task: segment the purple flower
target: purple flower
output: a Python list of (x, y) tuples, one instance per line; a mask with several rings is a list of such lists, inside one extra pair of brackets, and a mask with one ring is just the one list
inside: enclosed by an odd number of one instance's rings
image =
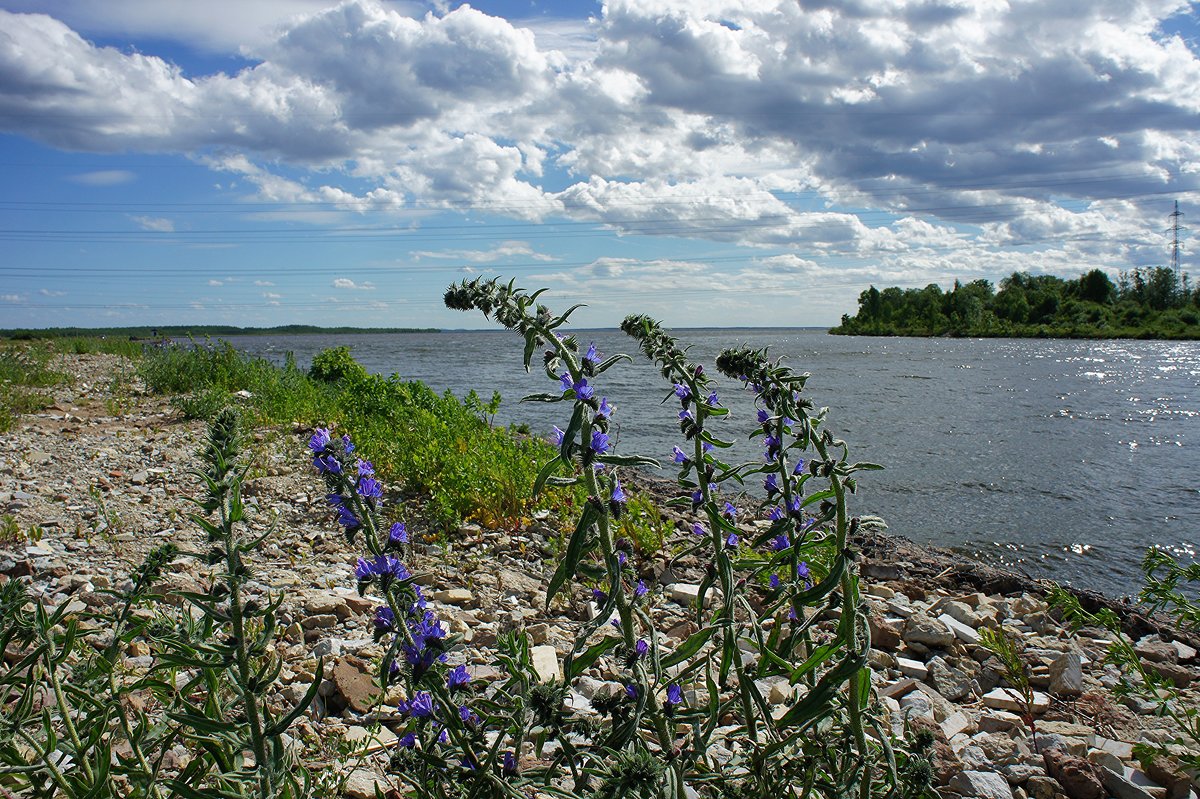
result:
[(773, 589), (778, 589), (781, 584), (778, 574), (771, 574), (769, 580), (770, 587)]
[(357, 462), (357, 470), (359, 477), (365, 477), (374, 475), (375, 471), (371, 462), (359, 459)]
[(344, 526), (349, 530), (353, 530), (361, 527), (361, 523), (351, 510), (344, 505), (338, 505), (338, 523)]
[(625, 685), (625, 692), (628, 698), (633, 699), (637, 699), (639, 693), (637, 686), (632, 684)]
[(454, 690), (467, 685), (471, 678), (469, 673), (465, 665), (459, 665), (448, 674), (447, 683), (447, 689)]
[(343, 435), (342, 439), (344, 451), (348, 454), (350, 454), (354, 452), (356, 448), (351, 439), (348, 435)]
[(512, 751), (506, 751), (503, 757), (502, 770), (504, 775), (509, 776), (515, 776), (518, 772), (518, 766), (516, 758)]
[(726, 501), (721, 512), (722, 516), (731, 521), (735, 519), (737, 515), (737, 510), (730, 501)]
[(702, 452), (706, 453), (710, 452), (713, 448), (713, 444), (706, 441), (702, 442)]
[(666, 704), (671, 708), (683, 704), (683, 699), (681, 687), (678, 684), (672, 683), (667, 686), (666, 693)]
[(708, 535), (706, 528), (701, 524), (697, 522), (693, 524), (692, 529), (693, 534), (703, 537)]
[(607, 403), (607, 398), (603, 397), (600, 405), (596, 412), (596, 419), (606, 419), (611, 418), (615, 408)]
[(781, 534), (773, 538), (772, 547), (775, 552), (782, 551), (790, 547), (791, 544), (788, 538), (785, 534)]
[(596, 367), (600, 362), (600, 358), (596, 346), (593, 341), (589, 346), (582, 359), (585, 364), (589, 364)]
[(772, 508), (769, 514), (769, 519), (772, 521), (777, 521), (784, 518), (784, 513), (783, 508), (777, 505)]
[(766, 491), (768, 500), (780, 491), (777, 475), (773, 472), (768, 475), (764, 481), (764, 488)]
[(759, 409), (757, 412), (757, 418), (759, 423), (765, 424), (769, 420), (770, 416), (768, 412), (764, 409)]
[(674, 393), (683, 403), (687, 403), (691, 396), (691, 388), (685, 384), (679, 383), (674, 383)]
[(591, 448), (594, 453), (599, 454), (604, 454), (609, 449), (609, 438), (607, 434), (601, 431), (597, 430), (592, 432), (591, 443)]
[(573, 390), (573, 381), (569, 373), (563, 373), (559, 378), (563, 391)]
[(360, 478), (357, 487), (357, 493), (361, 496), (368, 499), (378, 499), (382, 497), (382, 485), (372, 477), (367, 476)]
[(793, 470), (792, 475), (799, 475), (803, 472), (805, 465), (805, 461), (803, 458), (799, 458)]
[(378, 576), (401, 580), (407, 579), (410, 575), (408, 571), (401, 561), (389, 555), (381, 555), (369, 561), (359, 557), (355, 570), (355, 575), (359, 582), (367, 582)]
[(735, 533), (730, 533), (725, 542), (725, 547), (732, 549), (736, 549), (738, 545), (739, 541), (739, 536)]
[(811, 576), (808, 565), (805, 561), (801, 561), (797, 566), (796, 572), (798, 578), (808, 580)]
[(679, 446), (673, 446), (673, 459), (675, 464), (685, 464), (688, 460), (687, 456)]
[(626, 563), (627, 557), (624, 551), (619, 551), (615, 554), (617, 555), (618, 564), (623, 567)]
[(376, 628), (381, 631), (386, 632), (394, 628), (395, 620), (395, 615), (393, 610), (388, 606), (381, 606), (376, 608), (373, 621)]
[(649, 653), (649, 643), (644, 639), (640, 639), (635, 643), (634, 654), (637, 659), (645, 656)]
[(706, 400), (707, 405), (711, 407), (715, 407), (719, 405), (719, 399), (718, 395), (716, 391), (711, 391)]
[(643, 580), (638, 580), (638, 581), (634, 589), (634, 598), (640, 598), (644, 596), (648, 593), (648, 588)]
[(433, 716), (434, 712), (434, 705), (431, 694), (426, 691), (416, 691), (413, 695), (412, 699), (406, 702), (402, 700), (398, 705), (398, 710), (401, 714), (410, 715), (415, 718), (429, 718)]
[(627, 500), (627, 496), (622, 487), (619, 478), (614, 478), (614, 485), (611, 496), (611, 502), (618, 504), (624, 504)]
[(314, 457), (314, 465), (320, 473), (336, 474), (340, 474), (342, 470), (341, 464), (333, 454), (325, 454)]
[(396, 545), (408, 543), (409, 538), (406, 526), (403, 522), (395, 522), (391, 527), (389, 531), (389, 543)]
[(553, 426), (551, 441), (557, 446), (561, 446), (565, 436), (565, 432), (557, 426)]
[(694, 507), (699, 507), (703, 502), (703, 493), (701, 489), (696, 489), (692, 494), (691, 499)]
[(322, 454), (330, 443), (331, 439), (330, 431), (325, 428), (318, 428), (311, 437), (308, 446), (315, 454)]
[(592, 596), (594, 601), (601, 604), (607, 600), (607, 595), (603, 590), (596, 588), (592, 588)]
[(326, 500), (330, 506), (337, 506), (341, 505), (345, 502), (345, 498), (340, 493), (331, 493), (326, 496)]
[(793, 496), (789, 504), (789, 508), (792, 513), (797, 514), (801, 513), (802, 503), (800, 496)]
[(684, 409), (679, 412), (678, 418), (681, 423), (692, 421), (693, 418), (690, 410)]
[(417, 735), (411, 732), (404, 735), (398, 739), (399, 746), (409, 749), (414, 749), (417, 742)]
[(461, 705), (458, 710), (461, 721), (467, 724), (474, 726), (479, 724), (481, 720), (479, 716), (472, 711), (467, 705)]
[(574, 383), (572, 387), (576, 395), (576, 397), (582, 400), (586, 400), (591, 399), (594, 395), (594, 389), (588, 385), (586, 378), (581, 378), (578, 382)]

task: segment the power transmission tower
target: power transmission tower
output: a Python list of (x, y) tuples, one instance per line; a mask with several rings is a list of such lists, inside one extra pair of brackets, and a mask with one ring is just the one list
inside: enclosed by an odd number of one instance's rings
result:
[(1179, 234), (1181, 230), (1187, 230), (1180, 224), (1180, 220), (1184, 214), (1179, 209), (1177, 199), (1174, 203), (1174, 212), (1168, 216), (1171, 220), (1171, 225), (1169, 229), (1172, 234), (1172, 254), (1171, 267), (1174, 274), (1177, 287), (1182, 287), (1180, 269), (1179, 244)]

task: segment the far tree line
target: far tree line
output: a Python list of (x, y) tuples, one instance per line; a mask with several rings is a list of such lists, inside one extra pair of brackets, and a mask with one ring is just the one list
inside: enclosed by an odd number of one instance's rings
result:
[(920, 289), (892, 287), (879, 290), (873, 286), (860, 294), (857, 316), (843, 315), (841, 324), (829, 332), (848, 335), (1068, 337), (1200, 338), (1200, 287), (1193, 287), (1186, 274), (1179, 277), (1168, 267), (1151, 267), (1122, 272), (1115, 284), (1104, 271), (1095, 268), (1076, 279), (1016, 272), (1001, 281), (997, 292), (989, 280), (957, 281), (948, 293), (934, 283)]

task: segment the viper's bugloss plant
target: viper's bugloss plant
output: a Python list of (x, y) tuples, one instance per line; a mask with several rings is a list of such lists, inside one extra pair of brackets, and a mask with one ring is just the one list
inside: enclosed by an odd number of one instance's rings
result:
[[(553, 485), (581, 486), (588, 497), (547, 586), (547, 606), (562, 596), (593, 603), (590, 621), (582, 622), (562, 665), (563, 682), (537, 683), (524, 634), (503, 637), (500, 655), (508, 680), (464, 703), (454, 693), (461, 680), (437, 657), (414, 665), (399, 656), (424, 620), (409, 570), (381, 547), (376, 512), (353, 489), (351, 464), (336, 436), (319, 433), (313, 455), (349, 532), (367, 531), (365, 556), (356, 577), (388, 597), (376, 617), (389, 648), (379, 676), (403, 680), (407, 700), (398, 709), (406, 719), (395, 775), (425, 796), (519, 796), (529, 787), (562, 797), (646, 796), (682, 799), (690, 789), (704, 796), (774, 797), (795, 792), (867, 796), (873, 785), (887, 785), (870, 764), (888, 748), (866, 742), (869, 643), (848, 541), (853, 526), (844, 496), (854, 488), (854, 473), (873, 465), (847, 463), (844, 444), (818, 429), (824, 414), (811, 418), (798, 396), (804, 380), (755, 352), (736, 354), (737, 376), (754, 378), (766, 416), (755, 424), (767, 450), (765, 462), (731, 467), (715, 454), (731, 444), (708, 431), (708, 422), (728, 415), (715, 384), (657, 324), (639, 317), (624, 325), (670, 381), (682, 442), (671, 455), (680, 468), (681, 504), (699, 513), (692, 549), (709, 565), (695, 609), (699, 630), (671, 648), (654, 627), (652, 609), (660, 594), (634, 571), (633, 547), (616, 533), (629, 500), (619, 470), (657, 463), (650, 457), (618, 453), (609, 430), (619, 412), (603, 394), (603, 374), (628, 356), (603, 354), (561, 331), (575, 307), (558, 316), (512, 283), (477, 280), (451, 286), (444, 297), (448, 308), (480, 311), (523, 337), (526, 370), (541, 349), (541, 368), (556, 389), (523, 399), (567, 406), (565, 426), (553, 428), (556, 451), (542, 466), (533, 490)], [(737, 522), (745, 511), (716, 493), (721, 483), (761, 473), (772, 501), (780, 503), (769, 530), (753, 534)], [(593, 715), (580, 714), (566, 702), (569, 687), (593, 666), (620, 679), (619, 687), (592, 696)], [(757, 681), (786, 679), (792, 696), (782, 712), (773, 713)], [(818, 626), (829, 607), (841, 612), (833, 631)], [(813, 450), (806, 472), (793, 458), (799, 448)], [(455, 642), (439, 635), (437, 652), (445, 653)], [(821, 481), (828, 487), (811, 491), (808, 483)], [(531, 746), (537, 765), (523, 760)], [(332, 449), (337, 465), (322, 460)]]
[[(249, 594), (253, 554), (272, 531), (249, 538), (242, 529), (247, 513), (240, 496), (247, 466), (242, 462), (235, 413), (226, 410), (212, 422), (197, 475), (205, 487), (193, 520), (207, 535), (207, 550), (189, 554), (170, 542), (153, 550), (133, 575), (127, 590), (112, 592), (118, 610), (112, 616), (83, 611), (66, 601), (53, 610), (28, 596), (23, 585), (14, 581), (0, 587), (0, 650), (20, 654), (0, 672), (0, 787), (36, 796), (93, 797), (243, 797), (292, 799), (311, 795), (310, 775), (289, 747), (286, 733), (316, 697), (319, 678), (299, 703), (281, 711), (270, 699), (283, 663), (275, 652), (276, 614), (284, 595)], [(163, 576), (178, 557), (194, 557), (210, 567), (204, 590), (172, 592), (188, 604), (181, 612), (163, 604), (157, 590)], [(149, 649), (150, 668), (131, 672), (122, 656), (136, 639)], [(178, 746), (192, 752), (187, 764), (168, 766), (167, 754)]]

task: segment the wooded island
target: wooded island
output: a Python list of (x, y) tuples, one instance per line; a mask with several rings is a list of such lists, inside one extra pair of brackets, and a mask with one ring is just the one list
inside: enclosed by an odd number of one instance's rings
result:
[(977, 280), (964, 284), (957, 280), (949, 293), (934, 283), (920, 289), (887, 288), (881, 291), (872, 286), (860, 294), (857, 316), (843, 315), (841, 324), (829, 332), (840, 335), (1114, 338), (1200, 339), (1200, 287), (1192, 287), (1186, 274), (1179, 278), (1173, 270), (1161, 266), (1121, 273), (1115, 285), (1105, 272), (1095, 268), (1076, 279), (1016, 272), (1001, 281), (998, 292), (988, 280)]

